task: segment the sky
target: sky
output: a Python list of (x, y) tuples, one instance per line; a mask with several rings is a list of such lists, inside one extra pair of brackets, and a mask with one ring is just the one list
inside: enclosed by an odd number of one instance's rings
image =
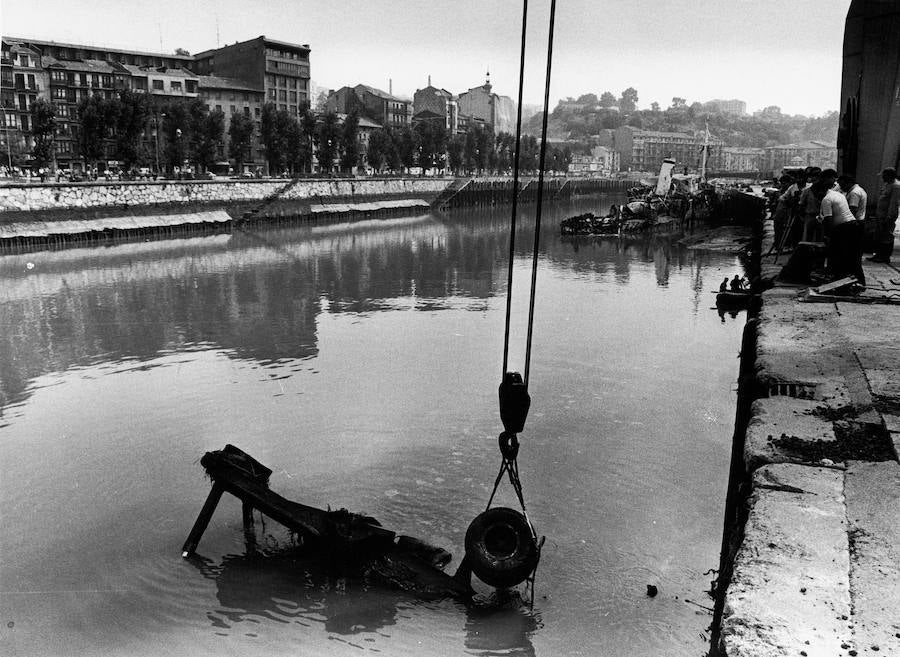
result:
[[(432, 84), (456, 94), (484, 83), (488, 70), (495, 93), (518, 98), (522, 13), (522, 0), (219, 0), (37, 0), (29, 2), (4, 1), (0, 7), (0, 34), (157, 52), (173, 52), (178, 46), (193, 53), (260, 36), (311, 46), (311, 80), (328, 90), (363, 83), (411, 98), (416, 89)], [(735, 98), (746, 101), (750, 112), (775, 104), (788, 114), (820, 115), (839, 109), (843, 31), (849, 0), (557, 0), (551, 70), (550, 108), (561, 98), (611, 91), (618, 97), (628, 86), (638, 90), (638, 108), (647, 109), (655, 100), (665, 109), (677, 95), (690, 102)], [(523, 103), (543, 105), (546, 70), (550, 0), (529, 0)]]

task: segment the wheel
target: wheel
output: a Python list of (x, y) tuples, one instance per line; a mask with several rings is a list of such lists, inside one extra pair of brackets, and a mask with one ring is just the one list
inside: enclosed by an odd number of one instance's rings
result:
[(538, 558), (537, 547), (530, 526), (522, 513), (508, 507), (495, 507), (480, 514), (470, 524), (465, 536), (465, 552), (473, 573), (485, 583), (498, 588), (506, 588), (514, 586), (527, 579), (537, 566)]

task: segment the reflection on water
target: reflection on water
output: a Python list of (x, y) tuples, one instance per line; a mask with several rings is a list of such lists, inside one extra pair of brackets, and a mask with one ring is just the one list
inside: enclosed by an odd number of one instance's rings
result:
[[(508, 210), (482, 210), (350, 224), (242, 231), (227, 235), (0, 257), (0, 495), (7, 529), (0, 533), (0, 651), (4, 654), (268, 654), (378, 652), (390, 654), (554, 655), (701, 655), (708, 618), (682, 600), (701, 599), (716, 565), (730, 443), (741, 319), (716, 315), (711, 289), (740, 266), (732, 256), (684, 250), (671, 235), (565, 241), (554, 230), (561, 218), (593, 207), (583, 202), (547, 208), (538, 282), (531, 411), (519, 460), (530, 514), (547, 537), (533, 610), (514, 598), (487, 597), (469, 609), (453, 601), (422, 602), (404, 594), (335, 575), (333, 568), (281, 550), (291, 539), (268, 523), (268, 557), (243, 552), (240, 505), (226, 495), (201, 543), (197, 560), (181, 562), (178, 551), (209, 488), (197, 462), (203, 452), (233, 442), (273, 469), (272, 488), (290, 498), (321, 507), (345, 507), (375, 516), (386, 526), (450, 549), (459, 558), (468, 521), (482, 510), (498, 467), (496, 398), (505, 305)], [(525, 210), (515, 265), (512, 365), (521, 357), (532, 221)], [(647, 583), (659, 585), (660, 596), (646, 598)]]

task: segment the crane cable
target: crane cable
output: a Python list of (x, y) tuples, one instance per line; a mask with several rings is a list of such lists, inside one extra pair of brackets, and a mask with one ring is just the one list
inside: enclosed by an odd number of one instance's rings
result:
[(538, 181), (535, 234), (532, 250), (532, 262), (524, 373), (524, 378), (516, 372), (508, 372), (508, 367), (516, 229), (519, 186), (519, 168), (521, 149), (521, 130), (527, 24), (528, 0), (523, 0), (523, 10), (514, 171), (508, 266), (507, 296), (501, 385), (500, 390), (500, 413), (505, 429), (499, 436), (499, 445), (502, 457), (500, 469), (487, 505), (489, 510), (504, 474), (507, 474), (518, 500), (534, 541), (537, 557), (534, 568), (527, 580), (530, 585), (532, 605), (534, 597), (534, 582), (544, 537), (539, 538), (533, 525), (528, 517), (517, 462), (519, 444), (517, 435), (523, 428), (530, 402), (528, 390), (532, 344), (538, 260), (539, 254), (548, 115), (556, 0), (551, 0), (547, 57)]

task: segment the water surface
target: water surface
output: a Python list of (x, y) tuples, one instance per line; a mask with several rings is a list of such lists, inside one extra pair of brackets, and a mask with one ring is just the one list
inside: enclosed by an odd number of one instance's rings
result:
[[(282, 554), (292, 539), (272, 521), (257, 529), (267, 558), (245, 554), (239, 503), (225, 495), (192, 561), (181, 560), (179, 550), (210, 487), (198, 462), (203, 453), (232, 442), (272, 468), (271, 488), (299, 502), (372, 514), (388, 527), (450, 549), (459, 563), (466, 526), (485, 506), (499, 465), (497, 400), (505, 312), (508, 210), (482, 210), (341, 225), (271, 230), (0, 257), (0, 493), (4, 522), (0, 544), (0, 653), (14, 655), (354, 655), (704, 655), (707, 645), (709, 570), (717, 567), (735, 401), (742, 316), (720, 318), (711, 307), (719, 280), (740, 270), (735, 256), (682, 249), (671, 236), (562, 240), (554, 230), (561, 218), (592, 207), (587, 201), (545, 208), (531, 371), (532, 406), (518, 458), (530, 515), (546, 541), (532, 610), (517, 600), (483, 596), (479, 606), (428, 600), (334, 576), (323, 565)], [(532, 218), (526, 205), (516, 258), (511, 366), (522, 369)], [(499, 503), (515, 505), (510, 489), (503, 487)], [(646, 584), (659, 586), (656, 598), (646, 596)]]

